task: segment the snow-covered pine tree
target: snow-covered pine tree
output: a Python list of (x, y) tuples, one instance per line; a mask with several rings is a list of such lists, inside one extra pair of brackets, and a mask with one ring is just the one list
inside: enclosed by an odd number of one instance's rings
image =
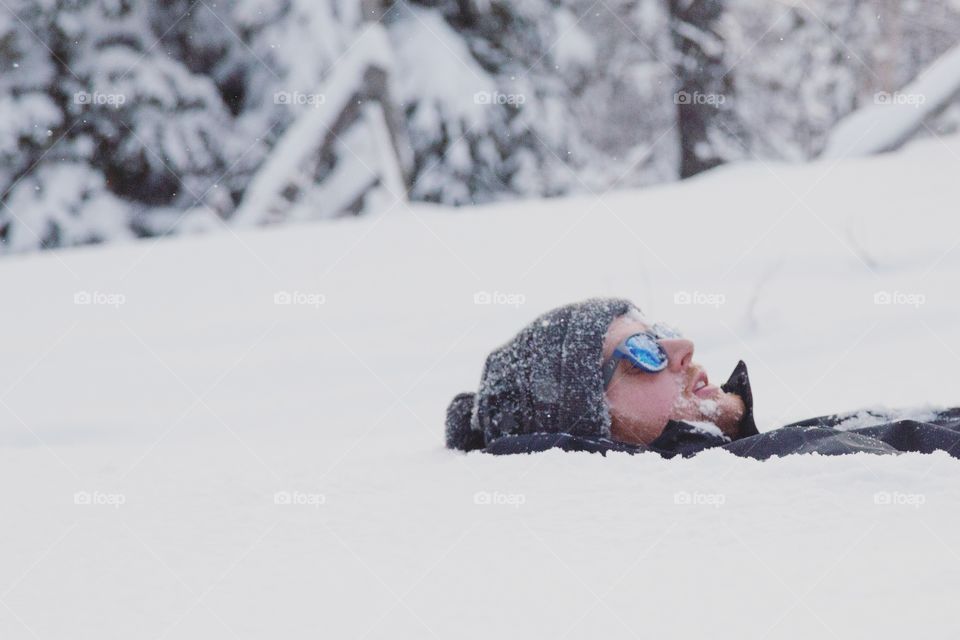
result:
[(218, 180), (239, 152), (229, 131), (232, 122), (212, 77), (190, 70), (191, 60), (172, 56), (159, 37), (184, 16), (163, 2), (152, 5), (114, 0), (76, 0), (43, 7), (37, 2), (21, 2), (14, 17), (29, 37), (15, 28), (11, 40), (17, 43), (5, 49), (4, 65), (20, 65), (25, 56), (33, 58), (25, 67), (13, 66), (14, 75), (24, 74), (21, 84), (32, 89), (23, 95), (44, 103), (41, 111), (52, 127), (40, 154), (25, 145), (37, 158), (5, 191), (4, 244), (8, 250), (87, 243), (132, 236), (133, 230), (147, 234), (163, 233), (188, 213), (203, 211), (215, 215), (230, 210), (229, 197), (215, 189)]
[(50, 8), (28, 0), (15, 0), (0, 15), (0, 110), (3, 114), (0, 132), (0, 247), (15, 250), (52, 247), (67, 243), (97, 242), (123, 232), (124, 211), (120, 202), (106, 192), (103, 176), (89, 165), (89, 148), (75, 138), (76, 123), (71, 121), (67, 113), (73, 98), (63, 83), (71, 72), (66, 62), (68, 39)]
[[(538, 76), (542, 72), (536, 52), (545, 52), (549, 43), (547, 31), (552, 29), (553, 6), (541, 0), (525, 3), (454, 1), (438, 2), (394, 3), (385, 19), (397, 57), (398, 73), (393, 76), (394, 92), (404, 110), (415, 160), (411, 198), (450, 204), (470, 204), (520, 194), (553, 194), (565, 191), (573, 177), (561, 169), (571, 145), (563, 138), (576, 136), (574, 128), (564, 128), (566, 113), (554, 103), (545, 105), (559, 84)], [(541, 124), (537, 132), (530, 122)]]
[(414, 198), (451, 204), (472, 203), (517, 196), (549, 196), (573, 191), (598, 190), (616, 185), (654, 182), (674, 177), (671, 143), (672, 106), (668, 64), (670, 43), (665, 27), (666, 15), (658, 0), (616, 0), (600, 4), (583, 0), (508, 2), (497, 0), (424, 0), (409, 4), (393, 3), (387, 24), (398, 55), (398, 94), (404, 107), (415, 155)]

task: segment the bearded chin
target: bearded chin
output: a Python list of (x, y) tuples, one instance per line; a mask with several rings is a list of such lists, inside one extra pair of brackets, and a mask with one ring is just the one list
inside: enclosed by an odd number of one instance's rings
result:
[(691, 397), (680, 393), (675, 400), (672, 412), (672, 418), (676, 420), (689, 420), (710, 422), (720, 426), (719, 422), (722, 417), (722, 401), (724, 394), (720, 394), (714, 398), (700, 398), (695, 396)]

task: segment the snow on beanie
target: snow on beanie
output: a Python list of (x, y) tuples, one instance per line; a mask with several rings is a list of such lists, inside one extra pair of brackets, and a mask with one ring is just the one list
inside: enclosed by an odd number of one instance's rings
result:
[(610, 437), (610, 419), (604, 396), (601, 368), (603, 339), (611, 321), (636, 307), (625, 299), (597, 298), (564, 306), (545, 313), (523, 329), (509, 342), (491, 353), (487, 358), (478, 393), (459, 393), (448, 406), (446, 420), (446, 447), (466, 451), (483, 448), (495, 439), (507, 435), (538, 433), (567, 433), (575, 436)]

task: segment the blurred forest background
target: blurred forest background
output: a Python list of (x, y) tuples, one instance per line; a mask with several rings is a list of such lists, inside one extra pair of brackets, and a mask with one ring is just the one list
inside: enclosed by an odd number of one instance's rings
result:
[[(397, 2), (387, 0), (0, 0), (0, 253), (301, 220), (385, 212), (409, 200), (457, 206), (649, 185), (683, 179), (724, 163), (748, 160), (803, 161), (819, 157), (842, 118), (880, 103), (917, 97), (895, 95), (960, 43), (960, 0), (432, 0)], [(960, 112), (952, 88), (930, 105), (913, 104), (915, 135), (942, 135), (956, 130)]]

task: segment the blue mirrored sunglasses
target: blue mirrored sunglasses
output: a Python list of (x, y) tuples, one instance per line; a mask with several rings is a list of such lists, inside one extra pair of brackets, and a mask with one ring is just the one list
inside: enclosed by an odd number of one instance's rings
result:
[(604, 387), (605, 391), (609, 386), (620, 360), (625, 360), (633, 366), (645, 372), (654, 373), (664, 370), (668, 363), (667, 353), (658, 341), (664, 339), (678, 338), (682, 337), (679, 332), (663, 324), (656, 324), (648, 331), (636, 333), (624, 339), (614, 350), (610, 358), (605, 361), (602, 368)]

